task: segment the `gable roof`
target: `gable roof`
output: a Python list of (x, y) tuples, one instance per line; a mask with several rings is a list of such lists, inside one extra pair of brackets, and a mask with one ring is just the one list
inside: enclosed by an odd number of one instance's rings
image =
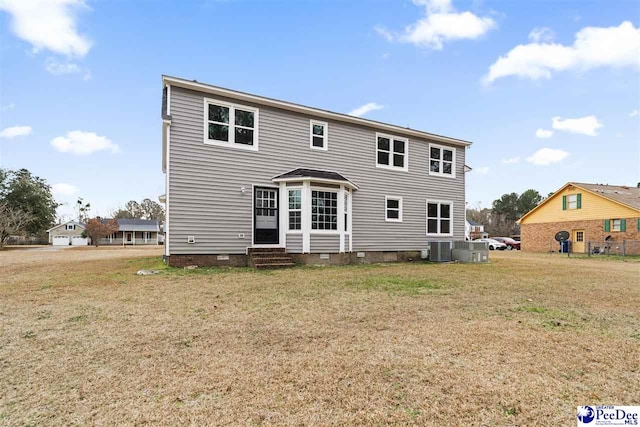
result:
[(46, 232), (50, 232), (50, 231), (62, 226), (69, 224), (74, 224), (82, 228), (85, 228), (85, 225), (74, 220), (71, 220), (66, 222), (58, 224), (47, 230), (46, 231)]
[(626, 186), (622, 186), (595, 184), (569, 182), (558, 190), (550, 197), (546, 199), (534, 208), (521, 217), (517, 222), (519, 223), (528, 216), (544, 205), (558, 194), (565, 190), (569, 186), (574, 186), (588, 192), (609, 200), (615, 203), (640, 211), (640, 188)]
[(232, 98), (263, 105), (292, 111), (324, 118), (366, 126), (410, 136), (447, 143), (453, 145), (464, 147), (470, 146), (472, 142), (400, 126), (321, 109), (306, 106), (298, 104), (260, 96), (207, 84), (201, 83), (195, 80), (188, 80), (166, 75), (162, 75), (163, 89), (167, 85), (171, 85), (193, 90)]
[(640, 210), (640, 188), (635, 187), (597, 184), (577, 183), (570, 183), (575, 186), (586, 190), (627, 206), (634, 209)]
[[(132, 219), (116, 218), (119, 227), (119, 231), (159, 231), (159, 220)], [(112, 218), (100, 218), (101, 222), (105, 223), (112, 220)]]

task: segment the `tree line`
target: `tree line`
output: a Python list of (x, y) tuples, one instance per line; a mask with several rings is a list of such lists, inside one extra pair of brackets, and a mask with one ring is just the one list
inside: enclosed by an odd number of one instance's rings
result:
[(59, 205), (54, 199), (50, 187), (44, 179), (35, 176), (25, 169), (16, 170), (0, 169), (0, 247), (1, 249), (12, 235), (41, 235), (56, 221), (56, 210)]
[[(0, 249), (2, 249), (11, 236), (45, 236), (45, 232), (56, 223), (56, 210), (61, 204), (55, 201), (51, 189), (46, 180), (34, 175), (26, 169), (12, 170), (0, 168)], [(156, 219), (164, 222), (165, 214), (163, 206), (147, 198), (139, 202), (133, 200), (126, 203), (124, 208), (119, 208), (111, 213), (112, 218), (119, 219), (123, 218), (136, 219)], [(91, 204), (82, 198), (78, 198), (75, 208), (78, 222), (90, 224), (92, 241), (104, 237), (117, 230), (117, 223), (109, 221), (106, 225), (99, 218), (90, 219)]]
[[(494, 200), (491, 208), (485, 208), (467, 209), (467, 220), (472, 220), (483, 225), (486, 232), (491, 236), (508, 236), (520, 234), (520, 228), (516, 221), (539, 204), (545, 199), (537, 190), (530, 189), (520, 194), (515, 193), (515, 192), (504, 194), (498, 199)], [(547, 197), (552, 196), (551, 192)]]

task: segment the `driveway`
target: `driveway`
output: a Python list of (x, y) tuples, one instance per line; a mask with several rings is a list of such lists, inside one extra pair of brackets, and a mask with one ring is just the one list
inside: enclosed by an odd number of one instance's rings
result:
[(37, 264), (79, 262), (107, 259), (122, 258), (148, 257), (161, 256), (163, 252), (164, 246), (133, 246), (129, 247), (115, 246), (105, 246), (101, 247), (85, 246), (45, 246), (41, 247), (37, 247), (14, 249), (0, 251), (0, 266), (5, 267), (15, 266), (23, 264)]

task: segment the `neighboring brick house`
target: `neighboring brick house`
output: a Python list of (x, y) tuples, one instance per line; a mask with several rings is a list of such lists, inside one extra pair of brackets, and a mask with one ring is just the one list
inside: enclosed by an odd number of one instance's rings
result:
[(577, 183), (569, 182), (546, 200), (520, 218), (522, 250), (533, 252), (557, 251), (560, 245), (553, 239), (558, 231), (566, 231), (570, 233), (572, 252), (583, 253), (588, 251), (589, 241), (599, 246), (606, 241), (608, 245), (620, 246), (623, 241), (633, 241), (627, 247), (627, 253), (640, 253), (640, 209), (640, 188), (608, 185)]

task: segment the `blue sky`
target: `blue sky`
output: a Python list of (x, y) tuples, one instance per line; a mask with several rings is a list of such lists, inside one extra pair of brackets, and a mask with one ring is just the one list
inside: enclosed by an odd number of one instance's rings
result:
[(640, 3), (636, 1), (469, 1), (457, 0), (285, 1), (211, 0), (176, 2), (158, 1), (0, 0), (0, 167), (27, 168), (54, 186), (56, 198), (64, 204), (59, 214), (69, 214), (77, 196), (92, 202), (93, 214), (105, 215), (132, 199), (153, 198), (165, 191), (161, 166), (161, 74), (167, 74), (344, 113), (371, 104), (364, 117), (473, 141), (466, 162), (475, 170), (468, 175), (467, 198), (469, 205), (487, 207), (502, 194), (534, 188), (546, 195), (570, 181), (635, 185), (640, 179)]

